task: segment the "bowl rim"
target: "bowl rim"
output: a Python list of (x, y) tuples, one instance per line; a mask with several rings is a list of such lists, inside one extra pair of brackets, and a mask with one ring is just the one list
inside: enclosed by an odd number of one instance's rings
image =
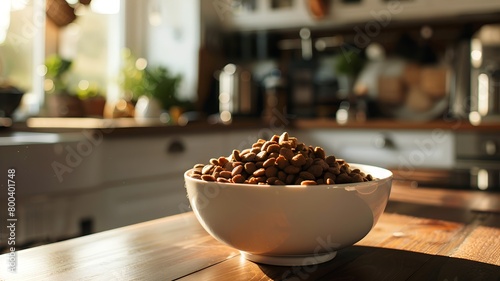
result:
[(201, 183), (206, 183), (220, 185), (226, 187), (251, 188), (263, 188), (270, 189), (268, 188), (291, 189), (332, 189), (359, 188), (370, 186), (376, 184), (383, 183), (393, 178), (393, 173), (388, 169), (376, 166), (354, 163), (347, 163), (352, 167), (359, 168), (363, 172), (362, 166), (369, 169), (375, 169), (387, 174), (387, 176), (380, 178), (374, 178), (374, 180), (365, 182), (348, 183), (338, 184), (305, 185), (273, 185), (265, 184), (261, 185), (257, 184), (237, 183), (228, 183), (212, 181), (206, 181), (199, 179), (192, 178), (187, 174), (194, 168), (191, 168), (184, 172), (184, 177), (185, 181), (191, 181)]

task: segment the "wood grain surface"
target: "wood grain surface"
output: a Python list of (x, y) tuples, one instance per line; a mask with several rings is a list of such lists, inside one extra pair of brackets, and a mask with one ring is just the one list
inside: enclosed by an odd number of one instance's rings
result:
[[(377, 224), (367, 236), (353, 246), (342, 249), (332, 261), (317, 265), (287, 267), (258, 264), (244, 259), (238, 251), (222, 244), (207, 234), (191, 212), (90, 235), (65, 241), (37, 247), (17, 252), (17, 273), (9, 273), (7, 269), (7, 255), (0, 256), (0, 280), (239, 280), (451, 280), (500, 280), (500, 213), (492, 211), (484, 212), (470, 209), (465, 205), (458, 209), (454, 203), (439, 205), (431, 198), (426, 205), (418, 194), (414, 194), (416, 202), (409, 202), (412, 193), (406, 195), (405, 200), (391, 200)], [(443, 196), (458, 196), (451, 191), (440, 191)]]

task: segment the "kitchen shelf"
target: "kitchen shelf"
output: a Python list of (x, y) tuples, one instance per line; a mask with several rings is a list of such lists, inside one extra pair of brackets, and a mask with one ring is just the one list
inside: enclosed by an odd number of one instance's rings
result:
[[(176, 125), (168, 125), (159, 121), (138, 122), (132, 118), (107, 119), (91, 118), (37, 118), (29, 118), (26, 123), (22, 122), (15, 123), (12, 127), (7, 129), (6, 132), (24, 131), (49, 132), (58, 132), (79, 131), (85, 129), (89, 129), (102, 130), (108, 132), (106, 135), (168, 134), (172, 133), (207, 132), (226, 132), (236, 130), (265, 128), (270, 126), (259, 118), (250, 118), (238, 120), (228, 125), (220, 124), (211, 124), (205, 121), (198, 121), (190, 123), (184, 126)], [(287, 127), (291, 129), (334, 129), (340, 128), (345, 129), (373, 129), (396, 130), (425, 130), (440, 129), (458, 131), (487, 132), (498, 132), (500, 129), (500, 122), (485, 122), (476, 126), (471, 124), (468, 120), (437, 120), (424, 122), (420, 121), (405, 121), (389, 119), (378, 119), (368, 120), (364, 122), (349, 122), (343, 125), (337, 123), (335, 119), (321, 118), (316, 118), (312, 119), (297, 119), (291, 120)]]
[(398, 130), (427, 130), (438, 129), (458, 131), (498, 132), (500, 129), (500, 123), (496, 122), (487, 123), (483, 123), (477, 126), (473, 125), (467, 120), (440, 120), (424, 122), (416, 121), (401, 121), (386, 119), (377, 119), (364, 122), (349, 122), (346, 124), (342, 125), (338, 123), (333, 119), (301, 119), (293, 121), (293, 127), (299, 129), (338, 128), (347, 129), (375, 129)]

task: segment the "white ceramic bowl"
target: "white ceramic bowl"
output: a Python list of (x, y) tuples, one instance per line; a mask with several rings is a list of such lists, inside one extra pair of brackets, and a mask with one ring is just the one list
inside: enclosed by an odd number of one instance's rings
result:
[(191, 206), (199, 221), (208, 233), (218, 240), (239, 250), (247, 259), (260, 263), (279, 265), (305, 265), (321, 263), (333, 259), (339, 249), (352, 245), (363, 238), (373, 227), (384, 210), (389, 197), (392, 181), (392, 173), (388, 170), (368, 165), (350, 164), (353, 169), (357, 168), (372, 175), (376, 180), (367, 182), (348, 184), (308, 186), (288, 185), (280, 186), (217, 183), (204, 181), (191, 178), (188, 170), (184, 175), (186, 188)]

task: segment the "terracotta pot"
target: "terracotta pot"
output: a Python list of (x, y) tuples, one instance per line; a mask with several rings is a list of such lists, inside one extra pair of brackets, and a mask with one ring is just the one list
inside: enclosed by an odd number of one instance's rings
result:
[(85, 116), (90, 117), (96, 117), (100, 118), (103, 117), (106, 100), (105, 98), (100, 96), (95, 96), (97, 97), (93, 97), (82, 100)]
[(52, 94), (47, 96), (47, 112), (50, 117), (84, 117), (84, 111), (83, 106), (81, 101), (78, 97), (70, 95), (66, 93), (62, 93), (60, 94)]

